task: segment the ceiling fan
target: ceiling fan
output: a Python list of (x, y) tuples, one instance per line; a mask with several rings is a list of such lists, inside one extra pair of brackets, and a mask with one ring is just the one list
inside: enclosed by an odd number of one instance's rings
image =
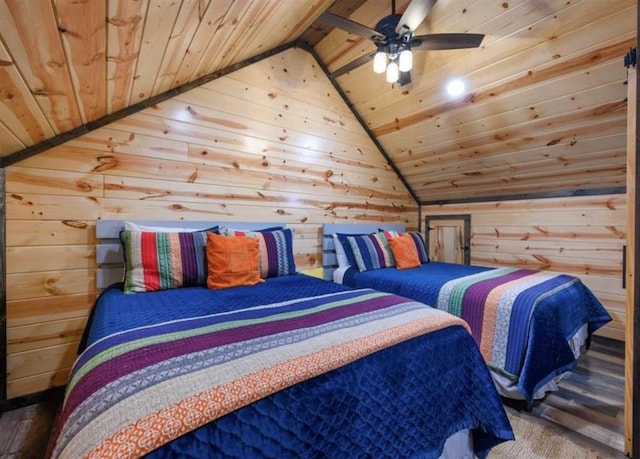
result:
[(395, 0), (392, 0), (392, 14), (383, 18), (375, 25), (375, 30), (344, 17), (325, 12), (319, 17), (322, 21), (356, 35), (372, 40), (377, 47), (376, 51), (365, 55), (345, 65), (332, 73), (330, 77), (335, 78), (356, 68), (374, 59), (374, 73), (386, 73), (386, 78), (389, 83), (398, 83), (402, 86), (411, 82), (412, 50), (446, 50), (451, 49), (474, 48), (479, 46), (484, 38), (484, 34), (462, 33), (446, 33), (419, 35), (413, 35), (416, 29), (429, 13), (436, 0), (412, 0), (402, 15), (395, 13)]

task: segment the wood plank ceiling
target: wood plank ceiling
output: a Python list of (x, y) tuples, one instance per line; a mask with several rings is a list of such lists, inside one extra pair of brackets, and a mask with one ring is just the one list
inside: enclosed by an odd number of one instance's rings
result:
[[(439, 0), (416, 33), (469, 32), (486, 34), (480, 49), (415, 52), (412, 84), (401, 87), (389, 84), (367, 64), (334, 79), (350, 103), (422, 203), (446, 202), (623, 191), (625, 184), (626, 74), (622, 57), (635, 44), (636, 0)], [(310, 47), (329, 72), (375, 49), (371, 42), (330, 27), (317, 20), (325, 9), (373, 28), (379, 19), (390, 13), (391, 3), (385, 0), (259, 0), (118, 0), (96, 1), (58, 0), (0, 0), (0, 158), (6, 167), (37, 146), (122, 112), (131, 106), (284, 45), (296, 42)], [(443, 87), (454, 76), (465, 80), (468, 90), (457, 99), (446, 96)], [(397, 1), (398, 12), (405, 10), (408, 0)]]

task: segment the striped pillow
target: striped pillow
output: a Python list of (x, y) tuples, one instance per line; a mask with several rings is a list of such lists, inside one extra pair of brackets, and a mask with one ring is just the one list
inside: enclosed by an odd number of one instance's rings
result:
[(372, 233), (372, 234), (353, 236), (346, 236), (351, 247), (359, 272), (377, 269), (391, 267), (395, 266), (395, 262), (386, 237), (383, 233)]
[(401, 236), (407, 234), (411, 236), (416, 247), (419, 259), (421, 264), (429, 263), (428, 251), (427, 251), (425, 242), (420, 232), (410, 232), (406, 233), (394, 231), (388, 231), (380, 230), (387, 238), (391, 238)]
[(293, 250), (293, 230), (289, 228), (274, 230), (267, 229), (256, 231), (249, 231), (237, 230), (230, 228), (224, 228), (220, 231), (227, 236), (240, 236), (253, 237), (258, 239), (258, 245), (260, 264), (260, 277), (264, 279), (274, 277), (296, 274), (296, 269)]
[(349, 237), (362, 236), (368, 233), (353, 234), (341, 233), (336, 233), (335, 237), (336, 236), (344, 250), (344, 252), (347, 262), (345, 266), (348, 267), (350, 266), (355, 268), (357, 265), (353, 251), (349, 242), (347, 238)]
[(207, 273), (206, 248), (206, 231), (186, 232), (145, 232), (125, 230), (120, 234), (125, 256), (125, 276), (124, 293), (149, 292), (191, 286), (206, 286)]
[(414, 241), (418, 254), (421, 264), (429, 263), (428, 251), (427, 251), (425, 243), (421, 233), (417, 232), (409, 232)]

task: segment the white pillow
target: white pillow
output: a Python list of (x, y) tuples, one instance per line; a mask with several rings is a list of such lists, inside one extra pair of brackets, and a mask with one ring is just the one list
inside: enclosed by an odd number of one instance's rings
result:
[(333, 280), (334, 282), (339, 284), (343, 284), (344, 276), (344, 274), (352, 267), (338, 267), (333, 273)]
[(333, 238), (336, 255), (337, 260), (339, 268), (347, 268), (351, 266), (346, 255), (345, 250), (336, 233), (332, 235)]

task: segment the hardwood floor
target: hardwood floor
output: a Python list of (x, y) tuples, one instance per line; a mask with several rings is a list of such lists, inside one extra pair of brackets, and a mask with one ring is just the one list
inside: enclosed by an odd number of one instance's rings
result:
[[(560, 383), (560, 391), (550, 394), (543, 400), (535, 403), (531, 411), (519, 410), (508, 403), (506, 408), (511, 414), (553, 429), (560, 435), (594, 452), (594, 458), (624, 458), (624, 420), (623, 416), (624, 402), (624, 345), (620, 342), (595, 336), (590, 350), (579, 359), (577, 368)], [(40, 403), (0, 414), (0, 458), (15, 459), (39, 459), (44, 457), (55, 417), (60, 407), (61, 397), (59, 391)]]
[(0, 414), (0, 459), (41, 459), (45, 457), (51, 432), (57, 415), (61, 406), (63, 390), (49, 391), (42, 402), (6, 412)]
[(512, 414), (524, 417), (528, 420), (553, 429), (573, 442), (596, 452), (599, 458), (627, 458), (624, 452), (624, 344), (619, 341), (594, 336), (590, 349), (579, 358), (577, 367), (560, 382), (558, 392), (549, 393), (542, 401), (535, 402), (531, 412), (515, 409), (507, 402), (507, 410)]

